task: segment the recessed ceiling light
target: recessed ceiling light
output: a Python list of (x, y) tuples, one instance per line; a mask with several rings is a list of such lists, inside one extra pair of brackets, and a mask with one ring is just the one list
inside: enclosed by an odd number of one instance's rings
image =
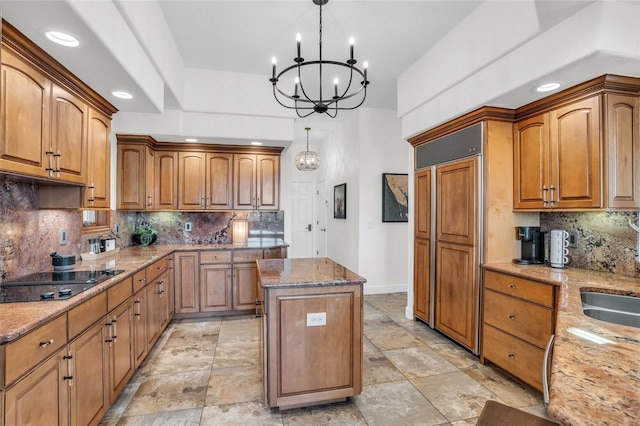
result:
[(123, 99), (132, 99), (133, 97), (133, 95), (127, 92), (121, 91), (116, 91), (112, 92), (113, 97), (114, 96)]
[(552, 91), (560, 87), (560, 83), (556, 82), (549, 82), (551, 83), (547, 83), (537, 86), (535, 90), (538, 92), (547, 92)]
[(262, 142), (257, 141), (253, 141), (252, 140), (251, 145), (255, 145), (257, 146), (262, 145)]
[(80, 44), (78, 40), (73, 36), (63, 32), (51, 30), (46, 32), (45, 34), (48, 39), (58, 44), (65, 46), (72, 47), (76, 47)]
[(185, 142), (197, 142), (198, 140), (199, 139), (193, 138), (185, 138)]

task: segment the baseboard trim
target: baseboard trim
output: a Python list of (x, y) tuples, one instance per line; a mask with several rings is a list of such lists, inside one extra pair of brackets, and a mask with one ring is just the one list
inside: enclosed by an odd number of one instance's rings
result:
[(374, 285), (369, 285), (365, 282), (363, 290), (365, 295), (374, 294), (380, 294), (402, 292), (407, 292), (408, 287), (406, 283), (398, 284)]

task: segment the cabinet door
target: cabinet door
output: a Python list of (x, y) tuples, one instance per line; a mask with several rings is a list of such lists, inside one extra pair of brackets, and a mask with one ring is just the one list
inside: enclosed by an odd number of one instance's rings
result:
[(69, 182), (84, 183), (85, 161), (87, 142), (88, 108), (86, 104), (66, 90), (54, 84), (52, 91), (51, 136), (51, 144), (48, 151), (53, 152), (55, 168), (52, 177)]
[(23, 60), (16, 54), (3, 46), (2, 51), (1, 84), (0, 91), (2, 98), (0, 105), (0, 133), (2, 137), (0, 141), (0, 170), (8, 171), (42, 177), (48, 175), (47, 167), (53, 169), (53, 157), (44, 155), (51, 145), (50, 134), (50, 126), (51, 82), (33, 67)]
[(39, 425), (69, 425), (69, 384), (67, 379), (68, 373), (68, 363), (65, 357), (67, 353), (66, 347), (59, 351), (37, 368), (32, 371), (22, 380), (4, 392), (5, 406), (3, 413), (5, 426)]
[(256, 209), (256, 202), (256, 155), (247, 154), (243, 155), (237, 153), (234, 157), (234, 209)]
[(108, 389), (109, 368), (108, 359), (108, 332), (102, 320), (96, 324), (69, 344), (69, 351), (72, 357), (72, 369), (73, 383), (69, 388), (71, 392), (70, 400), (71, 414), (71, 425), (81, 426), (86, 425), (97, 425), (110, 405), (110, 399)]
[(431, 253), (430, 240), (420, 239), (416, 238), (414, 245), (414, 316), (415, 316), (426, 322), (430, 322), (429, 316), (430, 310), (430, 293)]
[(172, 152), (157, 151), (155, 157), (155, 177), (154, 194), (155, 208), (159, 210), (174, 210), (178, 208), (178, 152)]
[(156, 152), (151, 148), (147, 146), (145, 149), (145, 166), (144, 170), (145, 176), (144, 182), (145, 194), (145, 210), (156, 210), (157, 206), (157, 202), (155, 196), (155, 189), (156, 185), (155, 176), (155, 160)]
[(200, 309), (203, 312), (222, 311), (232, 310), (232, 294), (231, 269), (231, 265), (223, 265), (207, 264), (200, 266), (200, 300), (201, 304)]
[(153, 347), (160, 335), (160, 316), (159, 318), (160, 301), (158, 293), (159, 289), (158, 282), (159, 276), (150, 282), (147, 287), (147, 346), (149, 349)]
[(170, 316), (169, 302), (170, 298), (167, 290), (168, 286), (168, 271), (165, 271), (158, 279), (157, 286), (158, 284), (158, 307), (157, 305), (158, 313), (158, 320), (159, 334), (161, 334), (167, 326), (169, 322)]
[(437, 212), (436, 226), (437, 232), (437, 242), (448, 242), (471, 245), (475, 245), (477, 237), (477, 159), (469, 159), (442, 166), (437, 167), (436, 174), (437, 196), (436, 194)]
[(84, 203), (85, 207), (89, 207), (106, 208), (110, 207), (110, 161), (111, 143), (110, 128), (111, 122), (110, 118), (94, 109), (89, 109), (89, 116), (88, 134), (87, 145), (87, 159), (86, 188), (85, 192)]
[(114, 401), (132, 376), (135, 368), (134, 356), (133, 304), (130, 300), (108, 315), (109, 326), (111, 329), (111, 341), (108, 345), (109, 353), (109, 374), (110, 400)]
[(138, 368), (147, 355), (148, 351), (147, 342), (148, 344), (147, 331), (148, 314), (147, 311), (147, 288), (145, 287), (136, 293), (133, 298), (133, 311), (134, 318), (133, 323), (133, 348), (135, 368)]
[(596, 96), (559, 108), (550, 112), (551, 171), (550, 202), (552, 208), (598, 208), (602, 206), (601, 184), (602, 180), (601, 159), (600, 114), (599, 96)]
[(204, 209), (206, 192), (205, 184), (206, 154), (202, 153), (179, 152), (178, 180), (179, 184), (178, 198), (178, 208), (185, 210), (200, 210)]
[(476, 353), (477, 348), (478, 304), (479, 296), (477, 272), (476, 247), (442, 242), (436, 242), (436, 248), (437, 252), (436, 257), (435, 310), (435, 328), (443, 332)]
[(233, 154), (211, 153), (207, 155), (207, 186), (206, 205), (208, 209), (233, 209)]
[(117, 151), (117, 210), (144, 210), (146, 201), (145, 192), (145, 145), (123, 144), (118, 144)]
[(430, 239), (431, 237), (431, 191), (431, 168), (428, 169), (420, 170), (415, 173), (415, 238)]
[(550, 161), (549, 154), (549, 117), (547, 113), (517, 122), (514, 127), (514, 140), (513, 144), (514, 166), (513, 172), (514, 180), (514, 192), (513, 197), (514, 209), (539, 209), (548, 208), (549, 192)]
[(280, 157), (273, 155), (257, 155), (256, 166), (257, 164), (256, 183), (257, 193), (256, 208), (260, 210), (277, 210), (279, 207), (279, 163)]
[(174, 281), (175, 291), (175, 313), (192, 313), (199, 312), (199, 263), (198, 252), (177, 252), (174, 257), (174, 269), (175, 277)]
[(612, 208), (636, 209), (640, 208), (640, 99), (635, 96), (612, 94), (607, 94), (606, 123), (607, 127), (606, 132), (607, 172), (608, 178), (608, 200), (607, 207)]
[(175, 278), (174, 259), (173, 255), (166, 256), (167, 264), (167, 278), (166, 289), (168, 304), (168, 321), (171, 321), (175, 313)]
[(255, 263), (234, 264), (233, 285), (233, 309), (236, 310), (255, 309), (257, 298), (257, 264)]

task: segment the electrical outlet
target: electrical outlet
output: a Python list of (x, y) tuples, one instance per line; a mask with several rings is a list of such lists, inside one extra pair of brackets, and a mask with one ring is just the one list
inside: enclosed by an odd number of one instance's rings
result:
[(568, 246), (573, 248), (577, 247), (578, 239), (577, 233), (575, 232), (569, 232), (569, 244)]
[(185, 222), (184, 226), (184, 230), (187, 232), (191, 232), (192, 230), (192, 223), (190, 222)]
[(67, 243), (67, 230), (65, 229), (60, 229), (59, 232), (59, 241), (60, 245), (66, 245)]
[(117, 236), (119, 233), (119, 224), (115, 224), (114, 230), (114, 234)]
[(322, 326), (326, 325), (326, 312), (322, 312), (318, 313), (307, 313), (307, 325), (308, 327), (317, 326)]

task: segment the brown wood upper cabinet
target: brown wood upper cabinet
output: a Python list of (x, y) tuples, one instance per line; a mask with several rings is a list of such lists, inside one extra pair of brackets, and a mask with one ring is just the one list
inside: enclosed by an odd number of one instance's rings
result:
[(234, 209), (238, 209), (277, 210), (279, 206), (279, 156), (273, 155), (236, 154), (234, 158)]
[(111, 119), (104, 114), (94, 109), (89, 109), (89, 115), (88, 136), (86, 186), (84, 199), (84, 207), (107, 208), (110, 206), (110, 166), (111, 142), (110, 135)]
[(602, 204), (602, 187), (600, 123), (600, 96), (594, 96), (561, 107), (516, 123), (514, 131), (514, 209), (531, 209), (600, 208)]
[[(8, 172), (43, 180), (75, 184), (80, 187), (98, 181), (93, 191), (89, 191), (89, 195), (95, 195), (95, 207), (108, 207), (108, 179), (104, 179), (110, 145), (103, 142), (111, 136), (103, 131), (110, 128), (111, 115), (117, 111), (114, 107), (61, 66), (8, 23), (3, 22), (3, 32), (1, 76), (2, 85), (0, 89), (3, 97), (0, 114), (0, 132), (3, 136), (0, 146), (0, 172)], [(98, 129), (95, 121), (98, 116), (103, 129)], [(92, 173), (102, 171), (99, 177)], [(107, 199), (107, 204), (101, 199)]]
[(185, 210), (230, 210), (234, 207), (232, 201), (233, 187), (232, 177), (233, 161), (233, 154), (223, 153), (188, 152), (179, 152), (179, 197), (178, 208)]
[[(567, 103), (563, 103), (537, 115), (530, 115), (514, 124), (514, 210), (542, 211), (550, 209), (567, 210), (577, 209), (582, 210), (622, 209), (633, 210), (640, 208), (640, 135), (639, 130), (640, 112), (638, 94), (610, 93), (606, 89), (591, 96)], [(606, 77), (577, 87), (584, 89), (596, 83), (607, 85)]]

